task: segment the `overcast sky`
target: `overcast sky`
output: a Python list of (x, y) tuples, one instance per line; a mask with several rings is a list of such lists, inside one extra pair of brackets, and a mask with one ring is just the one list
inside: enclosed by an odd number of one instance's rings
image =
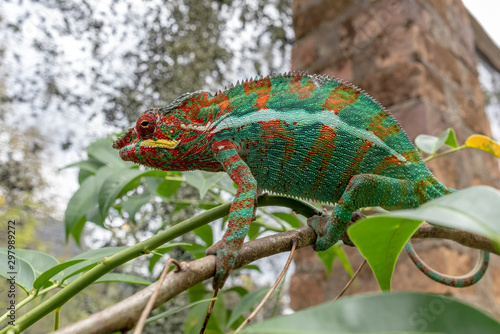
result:
[(497, 46), (500, 46), (500, 1), (496, 0), (463, 0), (463, 2), (469, 10), (476, 18), (491, 37), (496, 42)]

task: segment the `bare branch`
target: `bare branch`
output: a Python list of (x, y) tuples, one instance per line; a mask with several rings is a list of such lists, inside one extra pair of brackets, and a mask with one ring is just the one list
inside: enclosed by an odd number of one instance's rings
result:
[(412, 237), (413, 238), (435, 238), (446, 239), (454, 241), (464, 246), (480, 250), (483, 250), (495, 254), (500, 255), (499, 251), (495, 247), (493, 243), (488, 239), (484, 237), (461, 230), (453, 229), (448, 229), (440, 228), (424, 222)]

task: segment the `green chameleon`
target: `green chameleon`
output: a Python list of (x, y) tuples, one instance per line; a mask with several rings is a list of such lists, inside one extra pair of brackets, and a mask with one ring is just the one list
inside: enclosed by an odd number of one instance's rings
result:
[[(148, 110), (142, 114), (135, 125), (114, 142), (113, 147), (120, 150), (122, 159), (155, 168), (172, 171), (202, 170), (213, 172), (225, 171), (237, 185), (238, 189), (230, 209), (228, 226), (223, 239), (207, 249), (207, 254), (216, 255), (216, 270), (213, 286), (217, 290), (224, 285), (246, 236), (255, 211), (258, 189), (323, 202), (336, 203), (332, 216), (324, 215), (311, 217), (307, 223), (316, 231), (317, 239), (313, 247), (317, 251), (323, 251), (335, 244), (346, 230), (354, 212), (360, 208), (378, 206), (389, 209), (417, 207), (423, 203), (455, 191), (442, 185), (427, 168), (412, 143), (393, 117), (376, 101), (364, 92), (351, 84), (325, 76), (309, 75), (302, 73), (289, 73), (248, 80), (213, 95), (207, 92), (199, 91), (182, 95), (166, 107)], [(489, 253), (482, 253), (474, 270), (468, 276), (452, 277), (437, 273), (416, 258), (417, 266), (432, 279), (451, 286), (464, 287), (475, 283), (484, 275), (489, 259)], [(407, 250), (414, 255), (408, 242)]]

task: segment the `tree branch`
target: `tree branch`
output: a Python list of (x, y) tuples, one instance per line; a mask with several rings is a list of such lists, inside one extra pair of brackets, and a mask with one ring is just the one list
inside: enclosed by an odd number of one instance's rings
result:
[(456, 242), (462, 245), (467, 247), (486, 251), (495, 254), (500, 255), (499, 251), (495, 247), (493, 243), (488, 239), (484, 237), (461, 230), (440, 228), (424, 222), (415, 233), (411, 238), (435, 238), (451, 240)]
[[(53, 333), (62, 334), (78, 333), (82, 334), (99, 333), (111, 333), (119, 331), (125, 331), (133, 328), (146, 304), (156, 288), (156, 282), (128, 298), (83, 320), (68, 326)], [(298, 229), (251, 241), (244, 244), (237, 259), (235, 268), (240, 268), (258, 259), (291, 250), (291, 240), (297, 240), (297, 248), (305, 247), (313, 243), (316, 237), (314, 231), (308, 227)], [(188, 263), (183, 263), (183, 270), (178, 272), (172, 272), (167, 275), (158, 295), (154, 308), (193, 286), (213, 276), (215, 272), (215, 256), (211, 255)]]
[[(60, 307), (78, 293), (101, 277), (115, 268), (133, 259), (146, 254), (166, 243), (184, 234), (210, 222), (228, 215), (229, 210), (231, 203), (227, 203), (206, 211), (194, 217), (190, 218), (167, 229), (147, 239), (104, 259), (97, 265), (80, 276), (78, 278), (19, 318), (16, 322), (15, 327), (10, 325), (0, 330), (0, 334), (5, 334), (8, 332), (18, 333), (23, 331), (51, 312)], [(258, 197), (258, 206), (284, 206), (292, 209), (296, 212), (307, 217), (317, 214), (322, 214), (314, 206), (306, 202), (296, 199), (283, 196), (269, 195), (265, 194)]]
[[(87, 318), (64, 328), (53, 334), (64, 334), (77, 333), (86, 334), (111, 333), (119, 331), (125, 331), (133, 328), (151, 295), (156, 288), (157, 282), (126, 299)], [(277, 234), (248, 242), (244, 244), (237, 259), (235, 268), (240, 268), (258, 259), (284, 252), (290, 251), (292, 239), (297, 241), (297, 248), (302, 248), (315, 243), (316, 236), (312, 228), (304, 227), (298, 229)], [(184, 264), (184, 269), (179, 272), (172, 272), (168, 274), (161, 288), (154, 308), (193, 286), (213, 276), (215, 269), (215, 256), (208, 256), (201, 259)], [(424, 222), (412, 238), (441, 238), (455, 241), (465, 246), (484, 250), (499, 255), (490, 240), (464, 231), (439, 228)], [(347, 241), (347, 233), (342, 238)]]

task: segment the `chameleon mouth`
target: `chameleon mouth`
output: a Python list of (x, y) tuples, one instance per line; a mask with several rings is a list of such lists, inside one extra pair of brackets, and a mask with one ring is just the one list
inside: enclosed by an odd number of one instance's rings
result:
[(145, 140), (140, 143), (140, 147), (159, 147), (169, 149), (173, 149), (177, 147), (180, 142), (181, 141), (173, 140), (168, 140), (160, 139), (156, 140), (149, 139)]

